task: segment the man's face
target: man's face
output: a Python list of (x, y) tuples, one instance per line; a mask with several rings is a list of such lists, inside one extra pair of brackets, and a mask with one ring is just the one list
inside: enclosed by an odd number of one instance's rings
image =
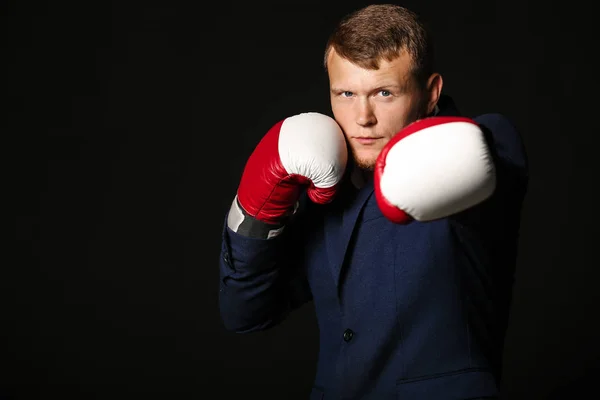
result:
[(383, 60), (378, 70), (364, 69), (339, 56), (332, 50), (328, 58), (328, 69), (332, 110), (336, 120), (343, 130), (355, 160), (361, 168), (372, 169), (380, 152), (393, 136), (410, 123), (421, 117), (423, 113), (424, 95), (411, 74), (411, 59), (409, 54), (402, 52), (400, 56), (391, 62)]

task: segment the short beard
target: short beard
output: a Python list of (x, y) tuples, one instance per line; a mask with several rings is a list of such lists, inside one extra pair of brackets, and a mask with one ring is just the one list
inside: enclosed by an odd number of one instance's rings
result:
[(356, 154), (353, 151), (353, 158), (355, 166), (363, 170), (368, 171), (374, 171), (375, 167), (376, 161), (369, 161), (358, 158)]

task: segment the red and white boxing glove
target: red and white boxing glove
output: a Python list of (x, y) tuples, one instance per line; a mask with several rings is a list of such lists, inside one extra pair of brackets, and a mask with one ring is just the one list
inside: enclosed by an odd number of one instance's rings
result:
[(407, 126), (391, 139), (382, 150), (376, 162), (374, 183), (376, 199), (383, 214), (391, 221), (397, 223), (407, 223), (413, 221), (429, 221), (449, 216), (474, 206), (491, 196), (495, 189), (496, 183), (495, 167), (482, 130), (475, 121), (464, 117), (440, 117), (423, 118)]
[(299, 197), (301, 191), (305, 186), (309, 198), (316, 203), (325, 204), (333, 199), (346, 167), (348, 154), (343, 132), (335, 120), (328, 116), (313, 111), (292, 116), (280, 121), (269, 130), (256, 147), (246, 163), (237, 192), (237, 201), (246, 215), (270, 225), (277, 225), (292, 211)]

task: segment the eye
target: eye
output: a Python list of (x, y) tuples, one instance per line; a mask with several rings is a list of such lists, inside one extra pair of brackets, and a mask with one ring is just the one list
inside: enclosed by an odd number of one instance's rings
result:
[(387, 90), (381, 90), (380, 92), (383, 97), (387, 97), (391, 96), (391, 92)]
[(340, 94), (344, 97), (352, 97), (353, 93), (353, 92), (348, 91), (344, 91)]

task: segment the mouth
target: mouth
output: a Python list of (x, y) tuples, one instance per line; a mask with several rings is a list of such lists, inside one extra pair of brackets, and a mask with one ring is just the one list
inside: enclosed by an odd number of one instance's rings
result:
[(353, 137), (354, 140), (362, 145), (373, 145), (382, 139), (382, 137)]

